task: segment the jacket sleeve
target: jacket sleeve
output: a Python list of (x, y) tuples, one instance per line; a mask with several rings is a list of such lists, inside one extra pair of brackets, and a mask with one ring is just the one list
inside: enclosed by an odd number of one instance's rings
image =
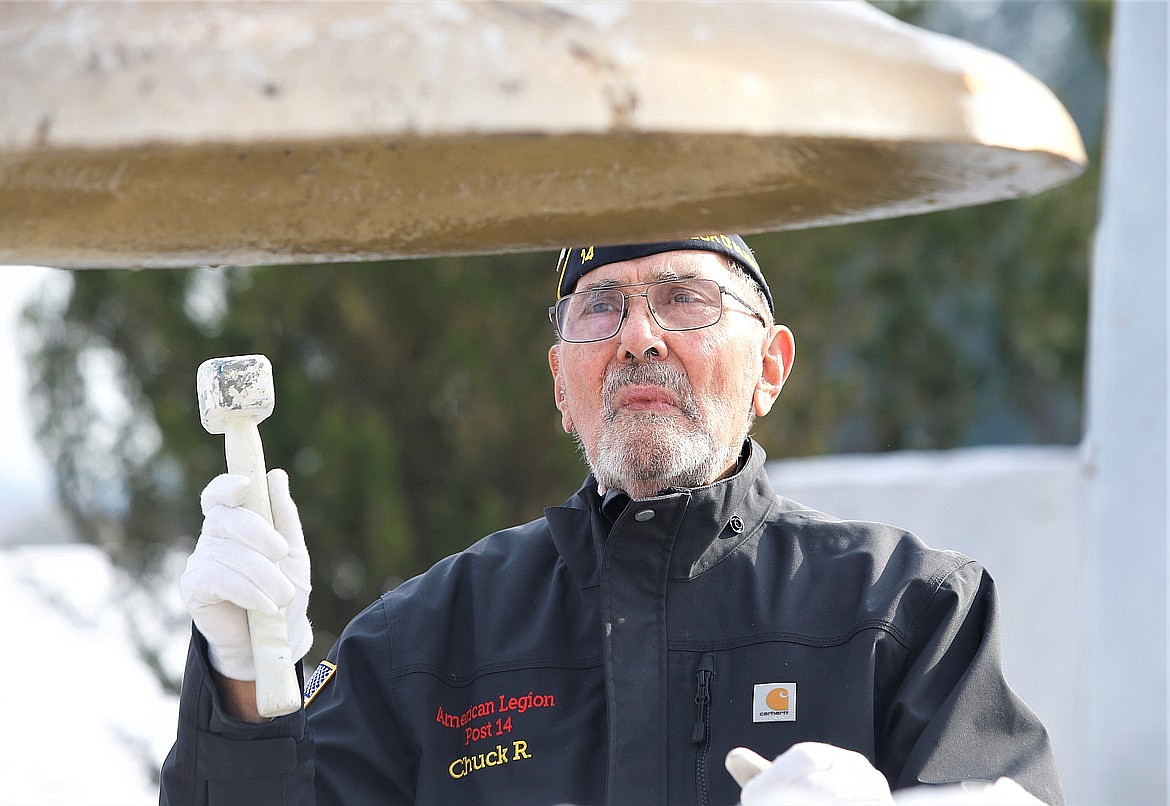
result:
[(992, 578), (974, 562), (962, 566), (941, 583), (924, 607), (911, 640), (911, 650), (890, 706), (878, 761), (896, 789), (917, 785), (995, 780), (1008, 775), (1046, 804), (1062, 804), (1064, 800), (1049, 739), (1041, 722), (1007, 684), (1003, 672), (998, 600)]
[(323, 806), (375, 803), (385, 806), (412, 804), (419, 798), (418, 785), (419, 747), (401, 727), (399, 699), (407, 695), (400, 689), (404, 682), (394, 674), (391, 649), (392, 637), (387, 596), (383, 596), (351, 621), (328, 657), (337, 669), (326, 684), (322, 685), (306, 711), (315, 746), (318, 805)]
[(315, 802), (313, 741), (307, 736), (304, 710), (257, 725), (230, 717), (223, 709), (210, 674), (206, 640), (194, 629), (183, 679), (176, 741), (162, 767), (160, 786), (160, 804), (173, 805), (252, 804), (256, 806), (312, 806)]

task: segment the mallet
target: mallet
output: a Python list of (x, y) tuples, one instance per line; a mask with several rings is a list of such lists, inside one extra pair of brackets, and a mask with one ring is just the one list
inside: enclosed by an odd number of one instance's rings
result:
[[(272, 413), (274, 406), (274, 388), (271, 365), (263, 354), (209, 359), (201, 364), (197, 373), (197, 387), (201, 423), (210, 434), (224, 434), (227, 472), (248, 477), (251, 481), (244, 507), (272, 521), (263, 450), (257, 425)], [(286, 618), (283, 609), (273, 615), (248, 610), (248, 620), (256, 672), (257, 707), (261, 716), (270, 717), (291, 713), (298, 709), (302, 699), (291, 655)]]

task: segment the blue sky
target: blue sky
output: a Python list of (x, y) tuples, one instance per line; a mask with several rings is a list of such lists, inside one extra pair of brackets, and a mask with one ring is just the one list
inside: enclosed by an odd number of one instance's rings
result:
[(0, 266), (0, 346), (0, 423), (4, 424), (4, 447), (0, 455), (0, 532), (5, 522), (25, 512), (48, 506), (52, 501), (52, 484), (49, 464), (35, 443), (28, 401), (28, 376), (17, 338), (17, 324), (20, 310), (53, 279), (66, 273), (51, 269), (22, 266)]

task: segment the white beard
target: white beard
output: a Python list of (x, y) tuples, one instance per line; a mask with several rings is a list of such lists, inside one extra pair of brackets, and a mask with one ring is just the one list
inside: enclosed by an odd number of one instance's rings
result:
[(622, 424), (606, 429), (598, 444), (598, 455), (592, 469), (599, 482), (610, 488), (622, 489), (635, 498), (648, 498), (668, 487), (697, 487), (708, 483), (721, 468), (723, 457), (707, 434), (695, 430), (679, 428), (677, 419), (651, 413), (622, 415)]
[[(577, 439), (597, 481), (606, 488), (623, 490), (633, 498), (648, 498), (669, 487), (696, 487), (708, 484), (739, 455), (742, 441), (732, 446), (719, 446), (704, 423), (692, 389), (682, 372), (657, 362), (625, 365), (608, 376), (602, 391), (602, 402), (606, 427), (598, 440), (596, 456), (590, 456)], [(619, 388), (630, 383), (652, 383), (670, 390), (680, 404), (680, 413), (670, 415), (653, 412), (621, 412), (614, 403)]]

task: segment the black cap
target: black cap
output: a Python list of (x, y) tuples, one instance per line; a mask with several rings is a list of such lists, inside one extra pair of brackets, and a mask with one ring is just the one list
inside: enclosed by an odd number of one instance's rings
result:
[(561, 253), (557, 268), (558, 276), (557, 299), (572, 292), (581, 277), (591, 271), (605, 265), (635, 259), (665, 252), (694, 250), (711, 252), (728, 257), (745, 270), (762, 290), (771, 312), (775, 312), (772, 295), (751, 250), (739, 235), (729, 234), (711, 234), (675, 241), (623, 245), (571, 247), (564, 249)]

